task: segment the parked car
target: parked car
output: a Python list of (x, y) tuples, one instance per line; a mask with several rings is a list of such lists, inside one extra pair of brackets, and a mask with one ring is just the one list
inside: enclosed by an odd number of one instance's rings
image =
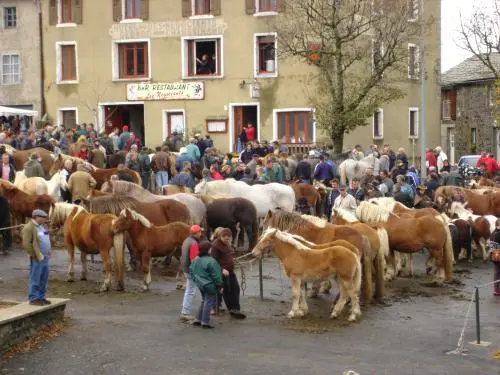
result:
[(458, 166), (461, 167), (465, 167), (465, 165), (466, 165), (470, 167), (476, 167), (476, 166), (478, 159), (479, 161), (480, 155), (464, 155), (459, 159)]
[(475, 177), (481, 176), (483, 172), (480, 168), (476, 167), (477, 162), (481, 155), (466, 155), (461, 157), (458, 163), (459, 170), (466, 183)]

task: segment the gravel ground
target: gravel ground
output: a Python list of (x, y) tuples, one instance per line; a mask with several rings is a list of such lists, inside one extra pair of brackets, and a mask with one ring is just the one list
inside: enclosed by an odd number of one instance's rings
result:
[[(174, 270), (155, 266), (150, 293), (140, 293), (141, 276), (134, 272), (127, 272), (126, 292), (97, 293), (103, 276), (101, 263), (90, 264), (89, 281), (70, 283), (65, 282), (67, 262), (66, 251), (55, 251), (51, 260), (49, 297), (71, 298), (66, 311), (68, 325), (62, 334), (37, 350), (22, 354), (0, 364), (0, 374), (102, 375), (113, 374), (292, 374), (341, 374), (348, 368), (362, 374), (500, 374), (500, 361), (491, 358), (500, 348), (500, 298), (491, 296), (492, 287), (481, 289), (481, 311), (482, 339), (493, 343), (486, 348), (469, 345), (474, 339), (474, 319), (472, 314), (465, 336), (467, 355), (446, 355), (456, 346), (471, 296), (472, 286), (490, 282), (493, 268), (481, 261), (456, 267), (456, 280), (444, 287), (437, 287), (423, 273), (423, 256), (419, 255), (414, 263), (417, 275), (411, 279), (402, 277), (389, 284), (385, 303), (364, 307), (360, 323), (347, 323), (345, 315), (336, 321), (327, 318), (332, 294), (309, 300), (310, 316), (292, 321), (286, 318), (290, 305), (290, 283), (281, 272), (277, 260), (269, 257), (264, 263), (264, 302), (258, 298), (258, 269), (256, 265), (246, 267), (246, 289), (241, 304), (248, 317), (245, 321), (235, 321), (226, 315), (214, 318), (216, 329), (207, 331), (179, 322), (179, 315), (183, 292), (175, 289)], [(25, 298), (28, 267), (23, 250), (15, 250), (8, 256), (0, 257), (0, 297), (21, 300)], [(75, 266), (78, 275), (79, 261)], [(196, 296), (195, 307), (200, 299)]]

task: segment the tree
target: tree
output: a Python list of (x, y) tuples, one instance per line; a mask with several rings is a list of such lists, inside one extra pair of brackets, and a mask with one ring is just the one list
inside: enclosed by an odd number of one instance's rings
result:
[[(312, 106), (316, 109), (316, 122), (330, 137), (337, 153), (342, 152), (344, 134), (360, 126), (365, 126), (369, 117), (383, 104), (402, 98), (405, 94), (403, 80), (408, 78), (408, 42), (420, 35), (419, 6), (420, 1), (396, 0), (287, 0), (274, 25), (278, 35), (279, 53), (285, 58), (307, 62), (316, 67), (308, 78), (307, 85), (308, 96)], [(418, 74), (419, 57), (417, 52), (414, 60), (417, 67), (413, 73)]]

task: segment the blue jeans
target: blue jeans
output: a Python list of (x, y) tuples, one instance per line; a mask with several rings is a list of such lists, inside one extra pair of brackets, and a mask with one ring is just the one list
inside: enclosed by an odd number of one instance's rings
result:
[(210, 313), (213, 308), (215, 308), (216, 300), (216, 294), (208, 294), (201, 291), (202, 299), (200, 307), (195, 318), (199, 321), (204, 325), (208, 325), (210, 320)]
[(169, 176), (167, 171), (157, 171), (159, 172), (155, 173), (155, 179), (157, 188), (160, 189), (162, 186), (167, 185), (168, 185)]
[(30, 262), (30, 267), (28, 285), (28, 299), (30, 303), (36, 300), (44, 300), (47, 291), (48, 279), (48, 259), (46, 255), (45, 259), (40, 262), (32, 258)]
[(193, 280), (192, 279), (189, 274), (184, 273), (184, 275), (186, 279), (186, 286), (182, 307), (182, 314), (190, 314), (191, 310), (192, 302), (196, 289), (196, 287)]

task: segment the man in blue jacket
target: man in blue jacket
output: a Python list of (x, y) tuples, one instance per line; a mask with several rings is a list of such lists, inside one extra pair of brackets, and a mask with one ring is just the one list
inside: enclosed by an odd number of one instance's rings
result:
[(321, 181), (325, 181), (323, 182), (328, 183), (335, 177), (333, 167), (329, 164), (325, 162), (325, 159), (323, 155), (320, 155), (319, 159), (320, 161), (316, 166), (315, 170), (314, 171), (314, 180)]

